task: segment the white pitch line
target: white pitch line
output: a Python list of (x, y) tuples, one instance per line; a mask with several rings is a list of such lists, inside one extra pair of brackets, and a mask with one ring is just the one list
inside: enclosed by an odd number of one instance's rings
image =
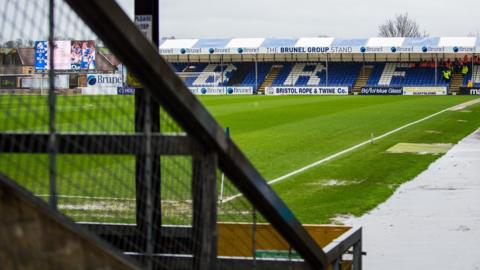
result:
[[(59, 194), (55, 196), (59, 198), (76, 199), (83, 199), (102, 200), (116, 200), (131, 201), (135, 201), (135, 198), (128, 198), (110, 197), (105, 197), (87, 196), (68, 195), (61, 195)], [(47, 194), (38, 194), (34, 196), (41, 197), (48, 197), (51, 195)]]
[[(59, 198), (70, 199), (87, 199), (94, 200), (115, 201), (134, 201), (137, 199), (133, 198), (112, 197), (106, 197), (90, 196), (70, 195), (64, 195), (58, 194), (55, 196)], [(192, 203), (192, 200), (161, 200), (162, 202), (167, 203)], [(37, 194), (34, 196), (41, 197), (50, 197), (50, 195), (48, 194)]]
[[(451, 111), (455, 110), (460, 107), (464, 108), (467, 106), (480, 102), (480, 98), (453, 106), (430, 115), (423, 118), (407, 124), (378, 136), (360, 143), (347, 149), (341, 151), (317, 161), (301, 168), (267, 182), (270, 185), (284, 180), (292, 176), (296, 175), (314, 167), (324, 163), (359, 148), (374, 141), (382, 139), (388, 136), (411, 126), (419, 123), (429, 119), (443, 113), (447, 111)], [(242, 196), (242, 194), (240, 193), (229, 197), (223, 200), (223, 204), (224, 203), (231, 201)]]

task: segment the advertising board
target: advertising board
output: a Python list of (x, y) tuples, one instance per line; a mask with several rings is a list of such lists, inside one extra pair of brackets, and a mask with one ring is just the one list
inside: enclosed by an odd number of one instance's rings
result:
[[(94, 70), (96, 67), (96, 63), (95, 56), (96, 58), (95, 42), (92, 40), (75, 41), (75, 40), (58, 40), (54, 42), (54, 66), (55, 70)], [(34, 50), (35, 61), (34, 66), (37, 71), (47, 70), (50, 69), (49, 59), (50, 51), (49, 45), (47, 41), (34, 41), (35, 51)]]
[(480, 88), (470, 87), (460, 87), (459, 90), (459, 94), (462, 95), (480, 95)]
[(335, 86), (330, 87), (318, 86), (313, 87), (309, 86), (301, 87), (287, 87), (284, 86), (280, 87), (266, 87), (265, 93), (268, 95), (349, 95), (349, 87)]
[(403, 88), (401, 87), (362, 87), (361, 90), (361, 95), (402, 95), (403, 93)]
[(403, 87), (403, 94), (406, 95), (447, 95), (447, 87), (443, 87), (433, 86), (431, 87)]

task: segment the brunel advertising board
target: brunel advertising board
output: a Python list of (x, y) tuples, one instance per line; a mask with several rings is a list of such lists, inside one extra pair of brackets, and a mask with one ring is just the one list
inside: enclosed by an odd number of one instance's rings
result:
[(120, 74), (87, 74), (87, 87), (90, 88), (97, 88), (112, 87), (116, 88), (122, 86), (122, 75)]
[(114, 95), (118, 94), (117, 87), (122, 87), (123, 83), (122, 74), (87, 74), (87, 87), (83, 88), (82, 93), (86, 95)]
[(230, 86), (228, 87), (189, 87), (190, 90), (193, 94), (198, 95), (252, 95), (253, 93), (253, 87), (238, 87)]

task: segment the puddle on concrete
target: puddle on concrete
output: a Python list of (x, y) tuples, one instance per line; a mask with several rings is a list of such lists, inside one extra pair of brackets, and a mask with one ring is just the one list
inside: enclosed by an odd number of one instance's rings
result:
[(446, 187), (440, 186), (431, 186), (423, 185), (418, 188), (422, 190), (440, 191), (453, 191), (461, 189), (462, 188), (447, 186)]
[(468, 226), (464, 225), (461, 225), (456, 228), (451, 231), (467, 232), (471, 230)]
[(388, 153), (406, 153), (427, 154), (442, 154), (447, 152), (454, 145), (450, 144), (434, 144), (414, 143), (399, 143), (388, 149), (387, 150)]
[(475, 104), (480, 103), (480, 98), (477, 98), (477, 99), (466, 102), (453, 107), (449, 110), (454, 111), (456, 111), (463, 110), (468, 107)]
[(331, 223), (335, 225), (343, 225), (349, 220), (353, 219), (354, 217), (353, 215), (349, 214), (341, 214), (337, 215), (333, 218), (330, 219)]
[(425, 130), (425, 133), (432, 134), (441, 134), (442, 132), (441, 131), (433, 130)]
[(311, 186), (319, 186), (323, 187), (336, 186), (343, 186), (350, 185), (359, 184), (363, 182), (363, 180), (341, 180), (333, 179), (329, 179), (327, 180), (321, 180), (317, 182), (311, 183), (306, 184), (306, 185)]

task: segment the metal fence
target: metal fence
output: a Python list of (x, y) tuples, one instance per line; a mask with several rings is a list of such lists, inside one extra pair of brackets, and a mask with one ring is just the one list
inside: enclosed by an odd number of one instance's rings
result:
[[(353, 253), (353, 268), (361, 268), (361, 229), (353, 229), (339, 233), (341, 237), (322, 249), (232, 141), (226, 137), (223, 130), (158, 54), (157, 47), (145, 38), (115, 1), (3, 0), (0, 5), (0, 41), (4, 51), (15, 50), (20, 62), (48, 79), (46, 92), (22, 88), (24, 74), (14, 79), (17, 86), (0, 92), (0, 171), (60, 212), (102, 238), (123, 254), (147, 269), (306, 269), (310, 266), (315, 269), (340, 268), (343, 260)], [(105, 78), (124, 77), (123, 66), (141, 82), (142, 87), (123, 92), (99, 81), (98, 68), (100, 56), (123, 65)], [(76, 73), (77, 81), (59, 88), (61, 76)], [(19, 53), (22, 47), (34, 49), (28, 54)], [(96, 45), (91, 47), (89, 41), (94, 41)], [(33, 61), (24, 58), (33, 57)]]

